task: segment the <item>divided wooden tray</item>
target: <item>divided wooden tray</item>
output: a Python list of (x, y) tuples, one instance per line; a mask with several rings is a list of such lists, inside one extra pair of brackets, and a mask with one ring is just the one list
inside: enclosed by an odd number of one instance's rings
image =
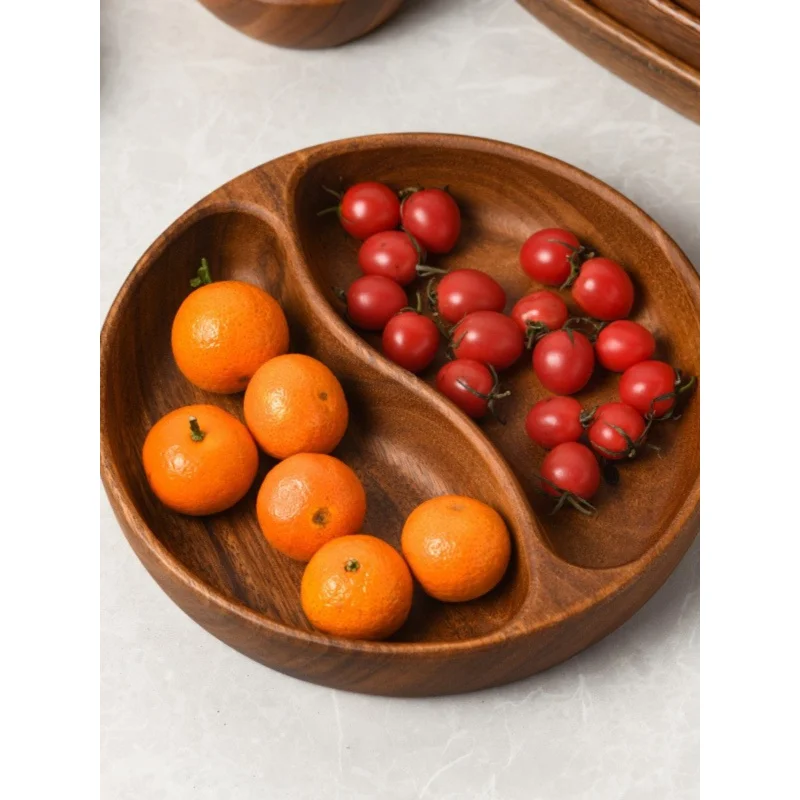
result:
[[(520, 242), (535, 229), (562, 224), (604, 254), (626, 264), (636, 282), (638, 301), (633, 315), (657, 334), (660, 355), (693, 375), (699, 370), (699, 279), (689, 262), (664, 231), (630, 201), (586, 173), (539, 153), (489, 140), (430, 134), (398, 134), (333, 142), (288, 155), (245, 173), (203, 199), (164, 232), (137, 263), (109, 311), (101, 339), (101, 472), (110, 501), (128, 541), (149, 572), (185, 612), (218, 638), (264, 664), (299, 678), (347, 690), (403, 696), (457, 693), (505, 683), (557, 664), (606, 635), (633, 614), (667, 578), (697, 534), (699, 501), (699, 395), (692, 396), (680, 422), (658, 424), (653, 439), (663, 450), (621, 467), (621, 484), (601, 489), (596, 518), (569, 512), (550, 516), (550, 503), (535, 493), (533, 477), (543, 454), (525, 437), (521, 423), (530, 405), (544, 395), (525, 358), (505, 376), (513, 394), (506, 407), (507, 426), (490, 420), (480, 428), (431, 388), (435, 367), (419, 379), (391, 363), (346, 323), (332, 287), (345, 286), (357, 275), (356, 246), (334, 219), (316, 216), (330, 201), (323, 188), (376, 178), (397, 187), (413, 184), (449, 186), (465, 214), (461, 243), (441, 264), (485, 269), (506, 287), (510, 304), (531, 287), (516, 263)], [(447, 491), (474, 496), (501, 511), (512, 533), (515, 553), (507, 577), (487, 596), (466, 604), (443, 604), (417, 594), (409, 622), (389, 641), (377, 643), (341, 640), (316, 633), (303, 617), (297, 593), (303, 566), (274, 552), (260, 534), (253, 509), (260, 476), (249, 495), (229, 512), (202, 519), (179, 516), (163, 507), (149, 491), (139, 458), (146, 431), (163, 413), (189, 402), (214, 402), (241, 417), (241, 396), (209, 396), (182, 379), (171, 356), (169, 327), (201, 257), (208, 258), (216, 276), (248, 280), (277, 296), (290, 320), (293, 348), (327, 362), (342, 381), (352, 411), (349, 432), (335, 453), (358, 472), (369, 494), (366, 530), (397, 545), (404, 517), (421, 501)], [(578, 398), (588, 406), (615, 395), (617, 377), (599, 375)], [(260, 477), (272, 463), (263, 456)]]
[[(635, 4), (645, 7), (651, 4), (651, 0), (600, 0), (596, 4), (587, 0), (517, 0), (520, 4), (562, 38), (623, 79), (692, 120), (699, 121), (700, 109), (700, 70), (664, 49), (642, 33), (638, 33), (605, 13), (598, 6), (624, 8), (627, 15)], [(677, 35), (673, 26), (673, 42)], [(644, 17), (643, 13), (636, 16), (640, 20)], [(676, 15), (681, 10), (675, 8)]]

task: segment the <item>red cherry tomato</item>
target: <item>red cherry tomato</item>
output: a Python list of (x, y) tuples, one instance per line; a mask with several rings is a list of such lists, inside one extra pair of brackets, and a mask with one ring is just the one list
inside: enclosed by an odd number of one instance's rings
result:
[(423, 255), (415, 246), (408, 234), (402, 231), (389, 230), (374, 234), (364, 241), (359, 250), (358, 257), (359, 265), (365, 274), (380, 275), (391, 279), (404, 286), (412, 282), (417, 276), (417, 270)]
[(407, 311), (398, 314), (390, 319), (383, 332), (382, 339), (383, 352), (392, 361), (413, 373), (418, 373), (428, 367), (435, 357), (439, 344), (440, 334), (435, 324), (428, 318), (414, 311)]
[(597, 359), (605, 368), (615, 372), (622, 372), (637, 363), (650, 359), (655, 351), (656, 343), (652, 333), (637, 323), (626, 320), (619, 320), (611, 323), (600, 331), (595, 344)]
[(526, 346), (531, 347), (536, 338), (549, 332), (560, 329), (567, 320), (569, 315), (567, 307), (561, 297), (548, 290), (540, 290), (525, 296), (516, 303), (511, 312), (511, 318), (515, 320), (526, 337)]
[(527, 415), (525, 422), (525, 427), (527, 434), (533, 441), (546, 449), (551, 449), (562, 443), (578, 441), (584, 431), (581, 422), (582, 409), (579, 402), (572, 397), (562, 396), (556, 396), (539, 401), (531, 409)]
[(436, 388), (453, 402), (470, 417), (479, 419), (486, 415), (487, 411), (492, 410), (495, 401), (508, 395), (508, 392), (498, 393), (496, 380), (487, 366), (480, 362), (469, 359), (457, 359), (442, 366), (437, 375)]
[(640, 362), (628, 368), (622, 375), (619, 385), (619, 392), (621, 400), (635, 409), (644, 416), (663, 417), (673, 409), (676, 400), (679, 378), (673, 367), (661, 361), (648, 360)]
[(636, 409), (625, 403), (614, 402), (601, 405), (595, 412), (592, 423), (588, 430), (588, 439), (593, 449), (609, 460), (617, 460), (633, 457), (641, 444), (646, 430), (646, 423), (642, 416)]
[(496, 370), (500, 371), (508, 368), (518, 359), (524, 348), (523, 336), (515, 322), (505, 315), (492, 311), (478, 311), (467, 315), (452, 330), (453, 352), (457, 359), (470, 359), (492, 365)]
[[(567, 442), (558, 445), (545, 456), (541, 467), (542, 489), (555, 497), (567, 492), (567, 497), (578, 498), (586, 502), (598, 491), (601, 475), (597, 460), (590, 449), (578, 442)], [(573, 503), (578, 510), (590, 511), (592, 507), (578, 501)]]
[(578, 331), (560, 330), (547, 334), (535, 345), (532, 358), (534, 371), (544, 387), (555, 394), (564, 395), (574, 394), (584, 388), (591, 376), (594, 368), (594, 350), (588, 338)]
[(520, 252), (520, 265), (529, 277), (545, 285), (565, 286), (578, 269), (578, 258), (582, 251), (580, 243), (573, 233), (563, 229), (549, 228), (538, 231), (530, 236), (523, 245)]
[(432, 291), (435, 292), (435, 306), (440, 316), (449, 323), (454, 324), (470, 313), (482, 310), (502, 312), (506, 303), (506, 293), (497, 281), (485, 273), (472, 269), (458, 269), (444, 276)]
[(453, 249), (459, 237), (461, 228), (461, 217), (459, 207), (450, 194), (440, 189), (423, 189), (414, 192), (405, 198), (401, 207), (401, 219), (403, 228), (417, 240), (421, 246), (429, 252), (439, 254), (448, 252)]
[(394, 281), (386, 277), (374, 275), (367, 275), (355, 280), (346, 293), (347, 315), (354, 325), (365, 330), (375, 331), (382, 330), (393, 316), (408, 305), (408, 299), (403, 289)]
[(342, 226), (350, 235), (363, 240), (378, 232), (391, 230), (397, 227), (400, 221), (400, 202), (396, 194), (387, 185), (376, 182), (362, 182), (350, 187), (343, 196), (339, 206), (339, 215)]
[(615, 320), (627, 317), (631, 310), (634, 299), (634, 287), (628, 274), (619, 264), (607, 258), (591, 258), (582, 265), (579, 275), (572, 288), (572, 295), (576, 302), (586, 314), (600, 320)]

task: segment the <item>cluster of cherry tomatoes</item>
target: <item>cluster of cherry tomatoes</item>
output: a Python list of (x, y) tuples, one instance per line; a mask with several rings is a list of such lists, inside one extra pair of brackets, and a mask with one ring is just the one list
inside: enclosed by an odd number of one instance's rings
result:
[[(679, 395), (692, 384), (669, 364), (652, 359), (657, 343), (645, 327), (626, 319), (633, 307), (635, 291), (628, 273), (617, 263), (588, 251), (570, 231), (552, 228), (536, 232), (521, 246), (520, 263), (525, 273), (540, 284), (571, 290), (572, 297), (584, 316), (572, 317), (562, 297), (547, 289), (534, 291), (520, 299), (506, 316), (507, 293), (491, 276), (475, 269), (442, 270), (426, 264), (427, 254), (446, 254), (456, 245), (462, 227), (459, 207), (446, 189), (407, 189), (398, 194), (382, 183), (366, 182), (354, 185), (343, 194), (336, 209), (345, 231), (362, 241), (357, 260), (363, 273), (342, 295), (350, 322), (366, 331), (382, 331), (382, 351), (391, 360), (415, 374), (428, 368), (435, 358), (443, 334), (447, 338), (449, 360), (436, 374), (436, 388), (476, 420), (493, 411), (496, 401), (510, 394), (499, 389), (498, 373), (516, 364), (526, 348), (532, 349), (533, 370), (544, 388), (556, 395), (535, 404), (524, 420), (528, 437), (549, 451), (541, 466), (542, 490), (583, 512), (593, 511), (589, 501), (599, 488), (601, 473), (598, 460), (617, 461), (633, 457), (644, 443), (653, 421), (673, 415)], [(589, 412), (570, 396), (582, 390), (592, 377), (597, 361), (609, 371), (622, 373), (619, 385), (620, 402), (607, 403)], [(426, 294), (431, 316), (423, 315), (418, 293), (416, 307), (410, 308), (405, 288), (418, 277), (429, 278)], [(589, 447), (578, 441), (585, 436)]]
[[(531, 439), (549, 451), (541, 466), (543, 491), (559, 498), (558, 508), (566, 502), (582, 512), (594, 511), (589, 502), (600, 486), (601, 474), (598, 459), (614, 462), (634, 457), (642, 448), (653, 421), (673, 416), (679, 396), (693, 384), (671, 366), (653, 359), (656, 343), (652, 333), (638, 323), (626, 319), (634, 303), (634, 287), (628, 274), (617, 262), (590, 254), (571, 232), (561, 229), (546, 229), (531, 235), (520, 251), (520, 265), (529, 276), (543, 284), (571, 288), (573, 299), (586, 317), (566, 319), (566, 306), (558, 327), (553, 326), (534, 344), (533, 369), (544, 387), (557, 395), (537, 402), (526, 416), (525, 429)], [(608, 371), (622, 373), (619, 384), (620, 402), (607, 403), (587, 411), (571, 395), (583, 389), (593, 375), (596, 360)], [(578, 442), (585, 434), (589, 447)]]

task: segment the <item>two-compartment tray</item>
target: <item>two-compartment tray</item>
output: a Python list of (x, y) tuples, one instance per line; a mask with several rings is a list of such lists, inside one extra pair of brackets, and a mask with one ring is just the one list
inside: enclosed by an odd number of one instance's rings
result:
[[(489, 140), (432, 134), (398, 134), (334, 142), (287, 155), (240, 176), (200, 201), (155, 241), (131, 272), (107, 316), (101, 340), (101, 472), (108, 496), (127, 539), (151, 575), (185, 612), (218, 638), (264, 664), (299, 678), (347, 690), (401, 696), (457, 693), (510, 682), (557, 664), (609, 633), (633, 614), (665, 581), (697, 534), (699, 505), (699, 396), (693, 396), (679, 422), (658, 424), (653, 440), (662, 450), (622, 467), (620, 485), (601, 489), (595, 518), (568, 512), (554, 516), (533, 487), (542, 452), (527, 439), (521, 425), (529, 406), (546, 394), (533, 376), (528, 356), (504, 376), (513, 393), (505, 409), (507, 425), (490, 420), (478, 427), (432, 388), (435, 367), (419, 379), (391, 363), (345, 322), (332, 287), (347, 285), (357, 274), (356, 245), (333, 219), (316, 216), (330, 201), (323, 188), (374, 178), (398, 187), (414, 184), (450, 187), (464, 213), (464, 231), (457, 249), (440, 263), (482, 269), (497, 278), (509, 294), (509, 306), (532, 287), (516, 263), (519, 246), (530, 231), (562, 224), (600, 252), (623, 263), (634, 277), (638, 297), (633, 316), (656, 333), (660, 355), (693, 375), (699, 370), (699, 280), (683, 253), (651, 218), (611, 188), (581, 171), (542, 154)], [(491, 594), (466, 604), (442, 604), (417, 592), (409, 622), (388, 642), (347, 641), (318, 634), (306, 622), (298, 602), (302, 566), (273, 551), (259, 531), (254, 509), (255, 494), (271, 461), (265, 457), (251, 493), (230, 511), (207, 518), (186, 518), (163, 507), (149, 491), (139, 457), (146, 431), (163, 414), (188, 402), (215, 402), (241, 418), (242, 396), (209, 395), (189, 384), (177, 370), (170, 351), (170, 326), (201, 257), (208, 257), (217, 278), (236, 278), (259, 284), (279, 299), (290, 321), (292, 349), (319, 357), (341, 378), (351, 409), (350, 427), (336, 454), (357, 471), (369, 495), (365, 530), (397, 545), (404, 518), (417, 504), (434, 495), (450, 492), (475, 496), (501, 511), (512, 533), (515, 553), (507, 576)], [(617, 376), (599, 374), (578, 397), (587, 407), (615, 395)]]

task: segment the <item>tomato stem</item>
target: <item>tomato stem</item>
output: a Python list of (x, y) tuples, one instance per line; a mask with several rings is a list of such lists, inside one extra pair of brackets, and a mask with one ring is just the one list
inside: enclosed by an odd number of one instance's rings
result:
[[(678, 406), (678, 400), (695, 385), (697, 380), (696, 376), (691, 376), (686, 380), (679, 369), (675, 369), (675, 379), (674, 390), (655, 397), (651, 402), (649, 410), (645, 417), (648, 421), (648, 426), (654, 421), (675, 420), (679, 419), (681, 415), (675, 413)], [(672, 406), (665, 414), (658, 416), (655, 415), (655, 410), (656, 404), (671, 399), (674, 401)]]
[(192, 440), (196, 442), (202, 442), (207, 434), (200, 429), (197, 417), (191, 416), (189, 417), (190, 435)]
[(592, 329), (589, 332), (581, 331), (594, 344), (600, 332), (609, 322), (603, 321), (590, 317), (571, 317), (563, 324), (562, 329), (568, 331), (588, 327)]
[(201, 257), (201, 264), (197, 271), (196, 277), (190, 280), (190, 286), (194, 289), (201, 287), (199, 286), (210, 284), (212, 281), (209, 265), (207, 259)]
[(547, 334), (551, 332), (549, 327), (545, 323), (537, 321), (526, 321), (525, 345), (526, 349), (530, 350), (533, 347), (534, 343)]
[(343, 199), (343, 193), (330, 188), (324, 185), (322, 185), (323, 190), (333, 196), (340, 201)]
[(499, 392), (499, 378), (495, 369), (491, 364), (487, 365), (493, 380), (493, 385), (488, 394), (481, 393), (470, 385), (462, 378), (457, 379), (457, 383), (469, 392), (479, 398), (487, 401), (487, 409), (491, 414), (500, 424), (505, 425), (507, 421), (498, 415), (494, 406), (496, 401), (503, 399), (511, 395), (511, 391), (507, 390), (503, 392)]
[(559, 288), (562, 290), (569, 288), (575, 281), (580, 273), (580, 270), (583, 263), (591, 258), (595, 257), (595, 253), (589, 251), (582, 245), (576, 248), (568, 243), (555, 239), (548, 239), (548, 242), (559, 244), (571, 250), (572, 252), (569, 257), (570, 273), (565, 282)]
[[(447, 327), (445, 323), (441, 318), (438, 308), (438, 298), (436, 290), (437, 281), (437, 277), (433, 277), (428, 283), (426, 289), (426, 297), (433, 321), (443, 336), (449, 343), (452, 329)], [(448, 360), (452, 360), (452, 355), (449, 354), (450, 343), (448, 346)]]
[[(567, 504), (584, 515), (592, 515), (596, 513), (597, 509), (587, 500), (573, 493), (563, 489), (553, 482), (541, 475), (537, 475), (542, 484), (546, 484), (559, 493), (557, 503), (551, 512), (551, 516), (557, 513)], [(542, 489), (538, 490), (551, 496)]]

